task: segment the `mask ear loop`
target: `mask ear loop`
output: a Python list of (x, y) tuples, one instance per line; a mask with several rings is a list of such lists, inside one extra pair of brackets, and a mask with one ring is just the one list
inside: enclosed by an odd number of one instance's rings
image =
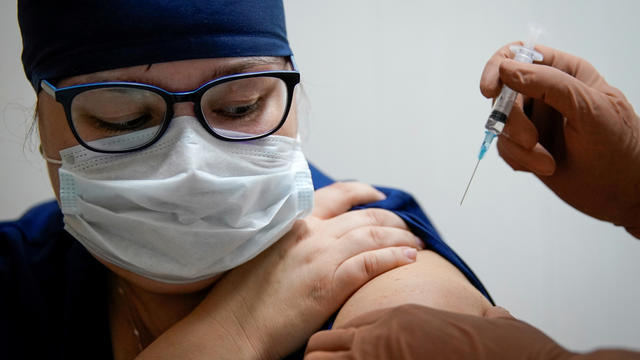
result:
[(48, 162), (49, 163), (57, 165), (62, 165), (62, 161), (60, 160), (50, 158), (45, 155), (41, 143), (38, 147), (40, 153), (44, 160)]

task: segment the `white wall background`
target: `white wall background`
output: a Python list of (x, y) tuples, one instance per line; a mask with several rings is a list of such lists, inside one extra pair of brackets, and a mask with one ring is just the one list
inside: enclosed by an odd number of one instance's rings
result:
[[(493, 148), (482, 163), (463, 207), (457, 206), (475, 161), (490, 103), (479, 94), (478, 81), (486, 60), (504, 43), (526, 37), (528, 21), (536, 21), (547, 29), (540, 42), (587, 58), (614, 85), (620, 88), (636, 108), (640, 108), (639, 34), (640, 2), (634, 0), (590, 1), (464, 1), (436, 2), (405, 0), (285, 0), (289, 35), (312, 106), (307, 152), (312, 162), (336, 178), (354, 179), (406, 189), (419, 200), (447, 242), (468, 262), (499, 304), (538, 327), (572, 350), (585, 350), (605, 346), (640, 347), (640, 242), (621, 229), (575, 212), (529, 174), (512, 172)], [(44, 167), (33, 145), (24, 147), (26, 130), (35, 97), (22, 72), (20, 61), (21, 43), (17, 26), (15, 2), (7, 1), (0, 4), (1, 77), (0, 92), (0, 219), (14, 218), (36, 202), (52, 197)]]

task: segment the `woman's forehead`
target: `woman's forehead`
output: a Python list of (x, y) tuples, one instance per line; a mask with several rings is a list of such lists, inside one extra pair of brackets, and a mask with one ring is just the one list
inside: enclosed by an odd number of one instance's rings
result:
[(273, 70), (284, 70), (287, 61), (282, 57), (262, 57), (218, 58), (182, 60), (114, 69), (69, 77), (61, 80), (56, 86), (63, 87), (91, 83), (120, 81), (144, 83), (160, 87), (169, 91), (187, 91), (192, 90), (209, 81), (222, 76), (240, 73)]

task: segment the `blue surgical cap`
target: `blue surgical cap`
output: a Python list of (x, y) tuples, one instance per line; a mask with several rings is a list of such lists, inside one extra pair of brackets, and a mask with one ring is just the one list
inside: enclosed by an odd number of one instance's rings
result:
[(189, 59), (254, 56), (290, 56), (291, 52), (287, 38), (282, 0), (39, 0), (18, 0), (18, 17), (23, 43), (22, 61), (26, 75), (37, 93), (42, 79), (51, 80), (99, 71), (131, 66)]

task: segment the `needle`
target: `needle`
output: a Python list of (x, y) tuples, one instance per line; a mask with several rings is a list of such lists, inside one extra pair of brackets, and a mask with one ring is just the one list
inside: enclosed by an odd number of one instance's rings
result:
[(489, 148), (492, 142), (497, 135), (496, 133), (487, 130), (485, 133), (485, 137), (481, 146), (480, 151), (478, 155), (478, 160), (474, 168), (473, 172), (465, 190), (462, 198), (460, 202), (460, 207), (464, 200), (473, 179), (477, 170), (480, 160), (482, 159)]
[(479, 158), (474, 168), (473, 172), (469, 181), (467, 185), (462, 198), (460, 202), (460, 206), (461, 206), (466, 196), (468, 190), (476, 172), (479, 164), (480, 162), (480, 158)]

